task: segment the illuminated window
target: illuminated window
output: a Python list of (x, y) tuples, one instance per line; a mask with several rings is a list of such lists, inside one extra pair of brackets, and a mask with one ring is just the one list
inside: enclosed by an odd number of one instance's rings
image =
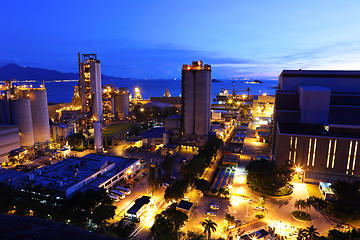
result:
[(331, 149), (332, 140), (329, 140), (329, 145), (328, 150), (327, 161), (326, 168), (329, 168), (330, 159)]
[[(352, 143), (354, 142), (350, 141), (350, 143), (348, 155), (347, 168), (345, 169), (349, 170), (351, 157), (352, 147)], [(348, 175), (348, 170), (347, 173)]]
[[(290, 150), (292, 148), (292, 144), (293, 138), (292, 136), (290, 139)], [(290, 159), (291, 159), (291, 158), (290, 157)]]
[(293, 161), (295, 164), (296, 158), (296, 152), (295, 150), (294, 155)]
[(312, 165), (313, 167), (315, 162), (316, 148), (317, 144), (317, 140), (315, 137), (314, 146), (312, 160)]
[(356, 170), (355, 169), (356, 158), (358, 146), (358, 142), (357, 140), (355, 144), (354, 155), (353, 160), (352, 171)]
[(333, 157), (332, 160), (332, 168), (334, 168), (335, 162), (336, 148), (337, 144), (337, 140), (335, 140), (334, 143)]
[(298, 138), (296, 136), (295, 141), (295, 151), (297, 148), (297, 144)]
[(289, 160), (291, 160), (291, 149), (289, 152)]
[(309, 142), (308, 154), (307, 161), (307, 166), (311, 165), (310, 164), (310, 159), (311, 151), (312, 139), (310, 139)]

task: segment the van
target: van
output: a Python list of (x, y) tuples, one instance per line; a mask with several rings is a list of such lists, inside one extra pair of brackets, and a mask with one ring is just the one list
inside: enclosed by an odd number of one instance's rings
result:
[(126, 195), (130, 195), (131, 194), (131, 190), (128, 188), (123, 187), (119, 186), (116, 187), (117, 190), (122, 192), (126, 194)]
[(109, 197), (116, 202), (119, 202), (120, 200), (118, 196), (111, 194), (109, 194)]
[(111, 190), (110, 192), (112, 195), (116, 195), (117, 196), (121, 199), (124, 199), (125, 198), (125, 194), (121, 192), (115, 190)]

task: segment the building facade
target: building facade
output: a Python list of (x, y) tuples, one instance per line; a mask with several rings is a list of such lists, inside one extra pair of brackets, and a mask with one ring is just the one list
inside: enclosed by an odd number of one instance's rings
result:
[(279, 88), (276, 92), (275, 98), (273, 152), (273, 156), (279, 164), (289, 160), (297, 167), (302, 169), (306, 181), (318, 181), (322, 180), (331, 181), (338, 179), (354, 180), (360, 177), (360, 153), (358, 149), (360, 140), (360, 71), (320, 71), (298, 70), (294, 71), (284, 70), (279, 76)]

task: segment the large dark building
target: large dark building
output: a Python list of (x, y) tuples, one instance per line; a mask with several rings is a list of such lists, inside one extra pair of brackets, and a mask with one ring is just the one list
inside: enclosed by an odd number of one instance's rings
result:
[(194, 137), (201, 141), (207, 137), (210, 129), (210, 123), (211, 87), (211, 65), (203, 65), (202, 61), (196, 61), (189, 65), (183, 65), (182, 72), (182, 124), (181, 131), (184, 137), (190, 138)]
[(284, 70), (279, 77), (279, 88), (276, 92), (275, 99), (274, 122), (273, 156), (279, 164), (289, 160), (296, 166), (302, 168), (306, 181), (313, 181), (324, 180), (331, 181), (341, 178), (351, 180), (360, 176), (360, 149), (358, 149), (360, 140), (360, 71), (330, 71), (296, 70)]

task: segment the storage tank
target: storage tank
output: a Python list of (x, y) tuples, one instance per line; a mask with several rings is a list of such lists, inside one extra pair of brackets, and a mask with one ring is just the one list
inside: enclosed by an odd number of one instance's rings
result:
[(115, 111), (115, 115), (118, 119), (119, 118), (127, 117), (129, 113), (129, 93), (128, 91), (124, 91), (122, 92), (116, 93), (114, 97)]
[(45, 142), (50, 141), (50, 133), (49, 118), (48, 109), (47, 94), (46, 89), (29, 89), (23, 90), (27, 93), (30, 100), (31, 111), (33, 128), (34, 138), (34, 142)]
[(33, 146), (34, 144), (34, 139), (33, 126), (31, 110), (30, 103), (30, 99), (21, 98), (19, 99), (11, 100), (11, 107), (13, 122), (19, 129), (20, 141), (21, 146)]

